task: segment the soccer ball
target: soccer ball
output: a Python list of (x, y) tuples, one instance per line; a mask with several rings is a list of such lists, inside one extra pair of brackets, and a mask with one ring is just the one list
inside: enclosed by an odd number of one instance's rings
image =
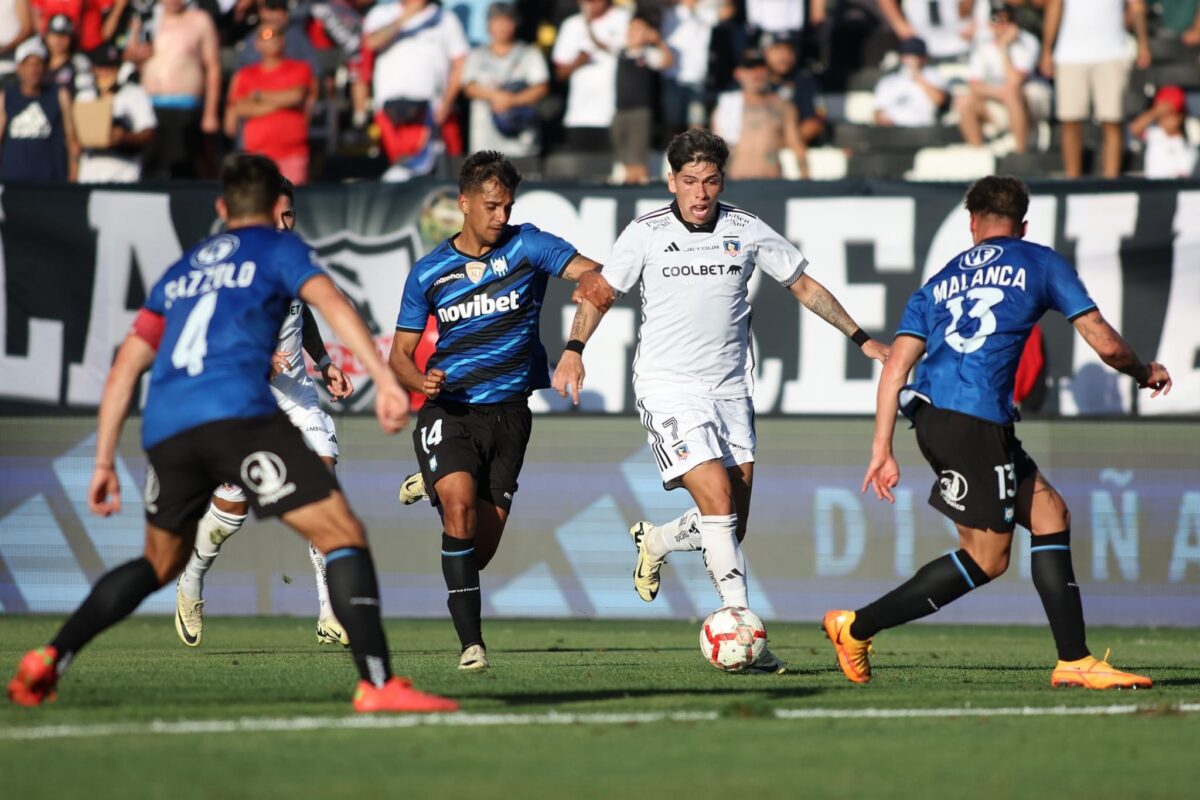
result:
[(756, 614), (746, 608), (724, 607), (713, 612), (704, 622), (700, 631), (699, 641), (702, 654), (712, 666), (722, 671), (735, 672), (744, 670), (753, 664), (766, 647), (767, 635), (764, 624)]

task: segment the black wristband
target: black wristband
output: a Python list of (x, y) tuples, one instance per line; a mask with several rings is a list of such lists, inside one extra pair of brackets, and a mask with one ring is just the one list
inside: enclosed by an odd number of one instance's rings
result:
[(854, 333), (850, 337), (851, 341), (860, 348), (872, 338), (860, 328), (856, 329)]
[(580, 354), (584, 351), (585, 344), (582, 340), (572, 339), (565, 344), (564, 350), (574, 352)]

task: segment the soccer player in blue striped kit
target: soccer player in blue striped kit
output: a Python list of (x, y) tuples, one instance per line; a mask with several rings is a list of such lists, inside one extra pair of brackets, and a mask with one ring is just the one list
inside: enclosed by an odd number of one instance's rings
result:
[[(991, 176), (973, 183), (965, 198), (974, 246), (958, 255), (909, 299), (879, 384), (872, 456), (862, 487), (891, 502), (900, 475), (891, 445), (898, 411), (914, 423), (919, 447), (936, 474), (928, 503), (956, 523), (961, 548), (924, 565), (907, 583), (857, 611), (827, 611), (822, 626), (835, 647), (839, 666), (850, 681), (863, 684), (871, 680), (870, 645), (876, 633), (928, 615), (1006, 572), (1015, 525), (1031, 531), (1032, 580), (1044, 607), (1059, 654), (1050, 684), (1094, 689), (1151, 687), (1151, 679), (1116, 669), (1087, 649), (1081, 597), (1073, 570), (1070, 543), (1070, 515), (1064, 501), (1025, 452), (1014, 431), (1013, 385), (1020, 356), (1032, 326), (1049, 310), (1061, 312), (1107, 365), (1131, 377), (1154, 398), (1171, 390), (1171, 378), (1163, 364), (1142, 362), (1127, 341), (1105, 320), (1071, 265), (1050, 248), (1024, 241), (1029, 197), (1028, 188), (1018, 178)], [(905, 385), (911, 370), (926, 353), (914, 384)]]
[(146, 518), (144, 555), (108, 571), (48, 644), (25, 653), (7, 690), (11, 702), (32, 706), (54, 699), (57, 682), (79, 652), (93, 638), (134, 611), (144, 599), (178, 575), (187, 562), (214, 485), (230, 482), (244, 489), (258, 517), (278, 516), (326, 555), (329, 592), (335, 614), (346, 630), (360, 678), (352, 703), (355, 711), (456, 711), (457, 703), (419, 691), (393, 674), (381, 620), (377, 577), (362, 525), (350, 509), (336, 479), (279, 408), (268, 384), (269, 362), (293, 297), (315, 306), (375, 380), (376, 415), (385, 433), (396, 433), (407, 421), (408, 399), (382, 361), (364, 324), (316, 260), (315, 253), (295, 235), (274, 229), (286, 199), (280, 196), (281, 175), (266, 157), (237, 154), (225, 160), (217, 209), (228, 229), (190, 249), (156, 283), (117, 354), (100, 403), (94, 471), (88, 493), (91, 511), (103, 517), (120, 510), (121, 496), (114, 461), (120, 431), (141, 373), (152, 368), (142, 423), (142, 443), (149, 461), (144, 494)]
[[(508, 159), (498, 152), (482, 151), (469, 157), (460, 169), (458, 205), (464, 216), (463, 229), (415, 263), (407, 279), (389, 362), (404, 388), (427, 395), (414, 430), (414, 444), (426, 493), (442, 517), (442, 565), (448, 593), (448, 608), (460, 640), (459, 670), (482, 670), (490, 667), (482, 633), (479, 573), (495, 554), (508, 519), (531, 431), (530, 392), (550, 386), (546, 352), (539, 338), (539, 316), (549, 277), (580, 282), (576, 294), (607, 310), (615, 296), (598, 271), (600, 264), (579, 254), (571, 244), (530, 224), (508, 225), (520, 175)], [(417, 368), (413, 357), (430, 315), (437, 317), (438, 343), (424, 373)]]

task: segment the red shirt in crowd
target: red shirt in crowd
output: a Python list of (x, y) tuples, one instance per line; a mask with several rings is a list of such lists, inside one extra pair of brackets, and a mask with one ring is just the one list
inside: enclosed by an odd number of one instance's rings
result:
[(75, 29), (79, 51), (87, 52), (103, 44), (102, 29), (104, 13), (111, 9), (114, 0), (31, 0), (31, 5), (40, 20), (39, 33), (44, 37), (50, 19), (55, 15), (64, 14), (71, 19)]
[[(246, 119), (243, 128), (243, 143), (246, 151), (261, 154), (276, 159), (283, 157), (308, 156), (308, 111), (304, 105), (273, 112), (259, 117)], [(238, 100), (258, 92), (278, 91), (310, 86), (315, 78), (310, 67), (305, 61), (284, 59), (275, 68), (265, 69), (261, 63), (242, 68), (236, 73), (230, 92), (230, 100)]]

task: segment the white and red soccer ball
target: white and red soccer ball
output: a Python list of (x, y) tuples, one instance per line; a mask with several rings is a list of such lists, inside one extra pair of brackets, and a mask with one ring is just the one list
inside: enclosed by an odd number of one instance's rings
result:
[(766, 648), (767, 634), (762, 620), (753, 612), (745, 608), (723, 607), (710, 614), (701, 627), (699, 639), (701, 651), (708, 662), (714, 667), (723, 671), (732, 672), (742, 671), (751, 666)]

